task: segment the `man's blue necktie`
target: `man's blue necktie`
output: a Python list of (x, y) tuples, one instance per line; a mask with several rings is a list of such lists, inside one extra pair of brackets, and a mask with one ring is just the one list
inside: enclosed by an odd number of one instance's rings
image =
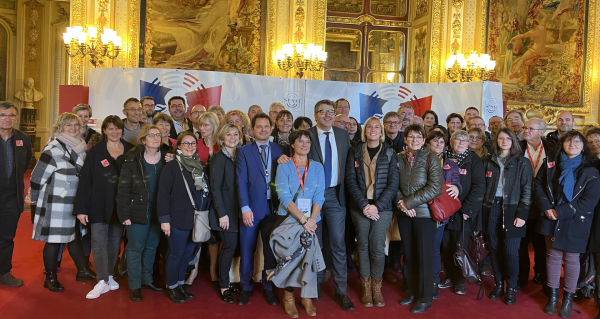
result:
[(325, 188), (326, 188), (330, 187), (331, 183), (332, 175), (332, 150), (329, 136), (330, 132), (325, 132), (326, 136), (325, 147), (325, 161), (324, 165), (325, 175)]

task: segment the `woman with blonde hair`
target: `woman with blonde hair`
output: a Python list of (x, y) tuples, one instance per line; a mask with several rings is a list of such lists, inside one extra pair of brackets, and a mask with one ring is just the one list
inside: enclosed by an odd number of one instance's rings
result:
[(219, 129), (219, 120), (215, 114), (211, 112), (206, 112), (197, 120), (200, 126), (200, 130), (203, 138), (198, 140), (197, 149), (198, 155), (200, 159), (204, 164), (208, 163), (210, 157), (219, 150), (219, 146), (216, 142), (216, 135)]
[(53, 127), (53, 135), (55, 139), (51, 140), (44, 148), (37, 163), (32, 172), (31, 179), (31, 203), (36, 205), (32, 239), (46, 243), (43, 250), (43, 259), (46, 272), (44, 287), (53, 292), (59, 292), (65, 290), (57, 278), (58, 257), (62, 242), (66, 243), (70, 254), (77, 268), (76, 281), (95, 280), (96, 274), (90, 270), (84, 256), (82, 244), (80, 223), (73, 214), (73, 207), (76, 192), (79, 181), (79, 174), (83, 166), (87, 144), (81, 136), (82, 122), (76, 114), (66, 112), (60, 115)]
[(239, 110), (233, 110), (228, 112), (225, 116), (225, 120), (221, 124), (221, 128), (227, 124), (233, 124), (238, 126), (241, 130), (242, 135), (240, 137), (243, 146), (250, 143), (254, 140), (248, 135), (248, 133), (250, 126), (250, 121), (246, 114)]

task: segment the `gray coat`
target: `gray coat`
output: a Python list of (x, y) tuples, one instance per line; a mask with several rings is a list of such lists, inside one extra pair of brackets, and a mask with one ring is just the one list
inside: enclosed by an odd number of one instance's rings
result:
[[(277, 275), (272, 278), (272, 282), (279, 288), (292, 287), (301, 287), (301, 298), (315, 298), (318, 296), (317, 285), (317, 273), (325, 269), (325, 263), (316, 234), (313, 238), (313, 246), (303, 254), (284, 267)], [(304, 230), (295, 217), (289, 215), (273, 232), (270, 239), (270, 246), (276, 259), (279, 260), (290, 256), (297, 250), (300, 245), (300, 236)]]
[[(53, 140), (46, 145), (31, 175), (31, 200), (37, 202), (37, 208), (35, 214), (32, 239), (50, 243), (68, 243), (75, 239), (75, 233), (76, 217), (72, 215), (72, 211), (79, 180), (76, 172), (83, 167), (83, 158), (79, 157), (70, 147), (65, 145), (67, 150), (63, 149), (58, 140)], [(74, 166), (68, 152), (71, 152), (76, 159)]]

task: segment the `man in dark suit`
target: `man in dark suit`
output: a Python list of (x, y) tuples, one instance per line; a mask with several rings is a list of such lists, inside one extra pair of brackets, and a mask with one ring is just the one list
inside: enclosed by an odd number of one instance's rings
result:
[[(273, 122), (267, 114), (259, 113), (252, 119), (252, 127), (255, 137), (255, 141), (240, 148), (235, 162), (236, 170), (238, 199), (243, 221), (240, 225), (240, 283), (243, 289), (238, 298), (238, 305), (246, 305), (252, 295), (253, 284), (252, 279), (254, 272), (254, 258), (259, 230), (263, 244), (264, 266), (265, 270), (274, 269), (277, 263), (269, 244), (270, 235), (275, 227), (284, 220), (286, 216), (279, 216), (275, 212), (279, 205), (278, 198), (274, 187), (275, 175), (277, 168), (277, 159), (285, 153), (279, 144), (269, 142)], [(264, 271), (262, 281), (264, 297), (269, 305), (275, 305), (279, 302), (273, 291), (273, 282), (266, 280), (268, 274)]]
[(168, 104), (169, 112), (173, 120), (174, 124), (171, 128), (169, 135), (169, 137), (173, 139), (177, 139), (178, 134), (183, 131), (186, 131), (193, 127), (192, 122), (185, 117), (186, 110), (186, 106), (184, 98), (179, 96), (173, 96), (168, 100)]
[(197, 104), (191, 109), (190, 114), (190, 121), (191, 125), (188, 131), (194, 133), (197, 139), (203, 138), (200, 130), (200, 126), (198, 122), (198, 120), (202, 114), (206, 113), (206, 109), (203, 105)]
[[(333, 126), (335, 114), (335, 103), (329, 100), (322, 100), (317, 102), (314, 108), (314, 112), (317, 125), (309, 129), (313, 136), (313, 142), (307, 158), (323, 164), (325, 173), (325, 201), (322, 209), (323, 233), (328, 232), (329, 239), (333, 260), (333, 269), (335, 284), (335, 291), (334, 300), (345, 310), (354, 310), (354, 306), (346, 293), (347, 287), (347, 265), (345, 243), (345, 224), (346, 214), (344, 188), (345, 171), (347, 154), (351, 147), (349, 135), (345, 130)], [(320, 272), (318, 277), (319, 287), (319, 293), (321, 293), (321, 285), (324, 273)]]
[(29, 136), (13, 127), (17, 120), (18, 109), (10, 102), (4, 100), (0, 105), (0, 228), (0, 285), (11, 287), (17, 287), (23, 285), (23, 281), (14, 277), (11, 273), (14, 241), (18, 223), (24, 204), (24, 174), (29, 166), (32, 155), (32, 146)]

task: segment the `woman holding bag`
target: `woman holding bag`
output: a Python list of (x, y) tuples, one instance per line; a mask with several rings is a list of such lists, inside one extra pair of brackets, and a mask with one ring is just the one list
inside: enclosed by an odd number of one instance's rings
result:
[(486, 191), (484, 196), (482, 212), (483, 230), (488, 235), (490, 257), (494, 274), (495, 286), (488, 297), (493, 300), (498, 300), (504, 292), (504, 281), (506, 281), (506, 291), (505, 304), (510, 305), (516, 305), (516, 292), (519, 270), (519, 256), (518, 252), (521, 238), (525, 236), (526, 230), (524, 226), (529, 214), (529, 209), (533, 178), (533, 170), (528, 159), (523, 156), (516, 136), (510, 128), (503, 128), (498, 131), (492, 145), (492, 154), (484, 157), (484, 163), (486, 186)]
[(177, 141), (177, 151), (176, 160), (166, 164), (161, 173), (158, 194), (158, 207), (157, 211), (158, 219), (161, 224), (161, 230), (165, 233), (168, 243), (168, 251), (165, 260), (166, 286), (167, 290), (166, 295), (173, 303), (183, 303), (195, 297), (184, 288), (185, 277), (188, 264), (196, 244), (192, 240), (192, 231), (194, 227), (195, 211), (204, 211), (208, 209), (210, 202), (208, 195), (208, 181), (205, 174), (203, 165), (196, 152), (196, 138), (193, 132), (185, 131), (179, 134)]
[(390, 143), (386, 142), (383, 125), (377, 117), (371, 117), (365, 121), (362, 139), (349, 152), (346, 165), (346, 184), (350, 198), (350, 212), (356, 228), (359, 259), (359, 267), (362, 284), (362, 292), (361, 303), (366, 307), (381, 307), (385, 305), (381, 290), (385, 258), (386, 235), (392, 218), (392, 201), (398, 189), (398, 159)]
[(408, 283), (408, 296), (400, 301), (401, 305), (407, 306), (416, 301), (416, 305), (412, 308), (411, 313), (423, 313), (430, 308), (433, 296), (433, 270), (434, 240), (437, 223), (432, 218), (427, 202), (439, 196), (442, 190), (443, 182), (441, 165), (437, 165), (439, 159), (436, 154), (432, 153), (427, 145), (423, 147), (425, 139), (425, 131), (419, 124), (411, 124), (404, 132), (407, 149), (397, 155), (400, 175), (399, 190), (394, 201), (394, 212), (398, 214), (398, 225), (405, 251), (404, 258), (406, 272), (405, 276)]

